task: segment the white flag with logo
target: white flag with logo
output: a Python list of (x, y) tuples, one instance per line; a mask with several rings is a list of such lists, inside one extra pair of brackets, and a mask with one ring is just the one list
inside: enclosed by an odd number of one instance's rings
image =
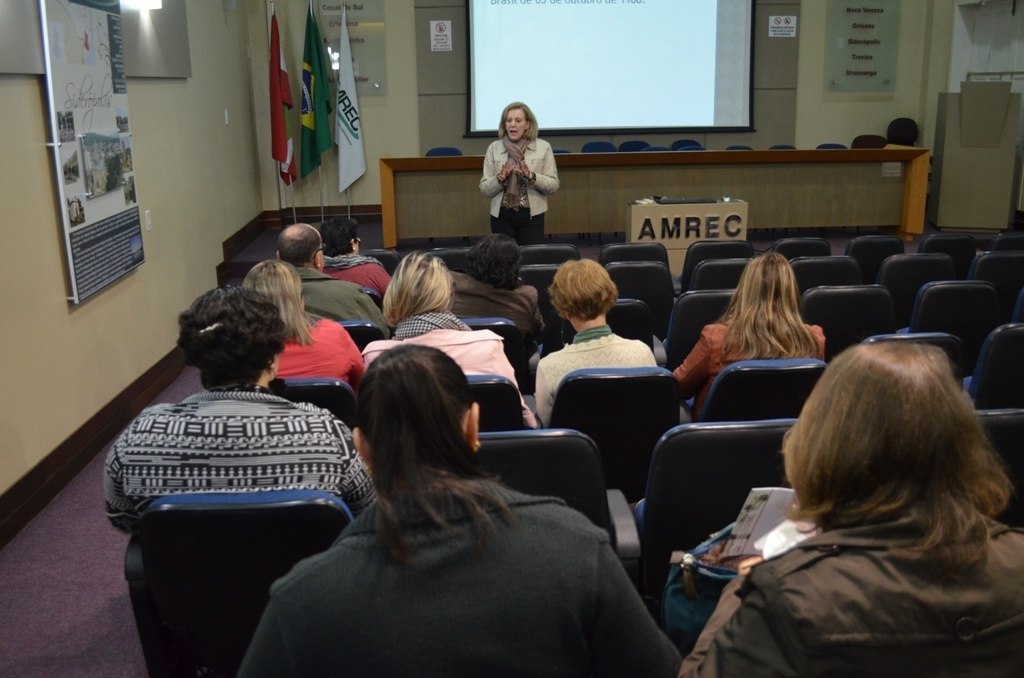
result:
[(336, 133), (335, 137), (338, 147), (339, 177), (339, 192), (343, 192), (354, 182), (366, 172), (366, 166), (359, 110), (347, 23), (347, 14), (343, 8), (339, 54), (339, 66), (337, 100)]

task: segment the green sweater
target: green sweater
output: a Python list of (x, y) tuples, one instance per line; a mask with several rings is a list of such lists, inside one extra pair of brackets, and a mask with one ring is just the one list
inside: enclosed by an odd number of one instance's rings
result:
[(335, 279), (313, 268), (299, 267), (297, 270), (302, 281), (302, 293), (306, 312), (325, 318), (335, 320), (369, 320), (381, 328), (386, 338), (390, 336), (386, 323), (380, 310), (369, 296), (356, 284)]
[(411, 565), (397, 563), (380, 544), (376, 531), (377, 507), (370, 507), (351, 524), (328, 551), (304, 560), (272, 587), (270, 600), (239, 675), (246, 676), (550, 676), (675, 676), (681, 661), (676, 649), (656, 626), (611, 549), (607, 533), (593, 526), (584, 516), (550, 497), (530, 497), (488, 482), (492, 492), (508, 504), (512, 516), (504, 519), (496, 509), (488, 511), (493, 522), (479, 551), (473, 527), (461, 506), (451, 501), (440, 507), (449, 525), (441, 529), (426, 521), (418, 509), (403, 508), (414, 556)]

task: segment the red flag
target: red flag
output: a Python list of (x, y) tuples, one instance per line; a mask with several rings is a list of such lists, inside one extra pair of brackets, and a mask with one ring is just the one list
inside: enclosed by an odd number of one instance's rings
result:
[(289, 81), (286, 67), (281, 50), (278, 26), (276, 15), (272, 13), (270, 31), (270, 69), (269, 88), (270, 94), (272, 145), (272, 156), (279, 164), (279, 171), (282, 179), (286, 185), (290, 185), (297, 175), (292, 141), (287, 131), (284, 108), (292, 109), (293, 105)]

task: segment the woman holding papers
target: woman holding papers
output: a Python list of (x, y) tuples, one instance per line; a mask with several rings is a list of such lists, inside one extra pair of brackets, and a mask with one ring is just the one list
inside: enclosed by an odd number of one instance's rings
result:
[(858, 345), (839, 355), (827, 369), (783, 444), (786, 474), (797, 496), (789, 516), (818, 525), (818, 533), (778, 556), (759, 563), (724, 589), (718, 606), (680, 673), (687, 676), (798, 675), (959, 675), (1020, 676), (1024, 638), (1024, 532), (994, 521), (1011, 494), (1011, 486), (944, 354), (938, 348), (901, 344)]
[(546, 141), (537, 138), (537, 120), (530, 108), (522, 102), (513, 102), (503, 109), (498, 130), (499, 139), (490, 145), (485, 155), (480, 190), (483, 195), (491, 198), (491, 228), (493, 233), (509, 235), (521, 245), (542, 243), (544, 232), (544, 215), (547, 210), (547, 196), (559, 190), (559, 181), (552, 148)]

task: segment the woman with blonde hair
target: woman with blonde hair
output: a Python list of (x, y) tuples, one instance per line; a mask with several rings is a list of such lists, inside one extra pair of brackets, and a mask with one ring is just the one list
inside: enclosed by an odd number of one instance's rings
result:
[(603, 367), (653, 367), (657, 364), (651, 349), (641, 341), (625, 339), (614, 334), (608, 325), (606, 317), (618, 297), (618, 289), (603, 266), (592, 260), (584, 259), (566, 262), (560, 266), (550, 287), (551, 303), (560, 315), (572, 325), (576, 332), (571, 344), (542, 358), (538, 365), (535, 391), (538, 415), (543, 423), (549, 420), (557, 388), (563, 376), (576, 369)]
[(724, 589), (716, 610), (680, 675), (758, 675), (768, 666), (775, 675), (957, 675), (1020, 676), (1024, 636), (1024, 532), (991, 520), (1005, 508), (1012, 487), (944, 353), (938, 348), (900, 342), (854, 346), (836, 357), (825, 371), (783, 444), (786, 475), (797, 496), (790, 517), (815, 524), (818, 533), (758, 565)]
[(271, 299), (277, 307), (286, 330), (286, 343), (279, 359), (277, 375), (282, 378), (293, 377), (331, 377), (341, 379), (356, 389), (365, 368), (363, 359), (358, 348), (346, 330), (336, 321), (320, 318), (306, 313), (301, 293), (302, 287), (301, 280), (293, 266), (280, 260), (266, 260), (253, 267), (243, 281), (243, 286), (263, 293)]
[(694, 414), (699, 414), (714, 378), (728, 365), (739, 360), (791, 358), (824, 358), (825, 338), (820, 326), (803, 324), (799, 312), (799, 294), (795, 277), (787, 259), (778, 253), (766, 253), (748, 263), (726, 310), (716, 323), (705, 326), (697, 343), (685, 360), (674, 371), (682, 397), (695, 397)]
[[(489, 330), (473, 330), (452, 313), (453, 285), (451, 274), (442, 260), (430, 254), (413, 253), (404, 257), (396, 270), (383, 301), (383, 312), (386, 322), (395, 328), (392, 339), (372, 342), (365, 347), (363, 355), (367, 367), (384, 352), (405, 342), (435, 347), (446, 353), (468, 374), (494, 374), (506, 377), (518, 386), (513, 368), (504, 352), (502, 337)], [(520, 395), (524, 424), (531, 428), (537, 427), (535, 417)]]
[(556, 192), (560, 185), (553, 152), (549, 143), (537, 137), (538, 131), (537, 119), (530, 108), (523, 102), (514, 102), (507, 105), (502, 112), (498, 130), (499, 139), (491, 144), (486, 151), (479, 188), (482, 194), (490, 199), (491, 233), (508, 235), (522, 245), (543, 243), (544, 220), (547, 209), (547, 196)]

